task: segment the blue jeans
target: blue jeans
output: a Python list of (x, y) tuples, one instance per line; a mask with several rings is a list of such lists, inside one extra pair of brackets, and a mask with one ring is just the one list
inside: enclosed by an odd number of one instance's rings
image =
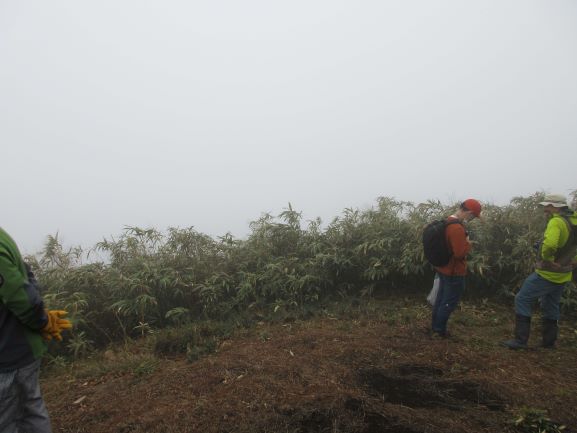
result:
[(0, 372), (0, 433), (51, 433), (50, 420), (43, 400), (41, 396), (38, 378), (39, 374), (40, 360), (16, 370), (5, 372)]
[(559, 320), (560, 316), (560, 302), (564, 287), (564, 284), (553, 283), (543, 278), (535, 272), (526, 278), (520, 290), (515, 297), (515, 313), (524, 316), (531, 317), (532, 313), (532, 306), (538, 298), (541, 302), (543, 318), (553, 320)]
[(432, 329), (433, 331), (442, 335), (446, 334), (447, 323), (451, 314), (455, 309), (459, 302), (465, 286), (465, 276), (450, 276), (439, 274), (439, 290), (432, 312)]

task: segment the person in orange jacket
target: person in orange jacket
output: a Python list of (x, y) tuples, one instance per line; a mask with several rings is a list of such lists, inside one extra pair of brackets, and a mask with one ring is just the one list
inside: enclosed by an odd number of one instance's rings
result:
[(446, 241), (452, 254), (447, 265), (435, 268), (439, 278), (439, 290), (432, 311), (432, 332), (433, 336), (447, 337), (447, 324), (451, 314), (458, 305), (465, 287), (465, 277), (467, 269), (467, 263), (466, 258), (471, 250), (471, 243), (464, 225), (475, 218), (479, 218), (481, 214), (481, 203), (474, 199), (466, 199), (460, 206), (458, 210), (447, 218), (447, 223), (445, 234)]

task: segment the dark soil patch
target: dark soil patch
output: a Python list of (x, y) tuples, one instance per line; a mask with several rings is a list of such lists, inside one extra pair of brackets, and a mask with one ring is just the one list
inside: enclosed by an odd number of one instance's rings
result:
[(461, 410), (468, 406), (484, 406), (492, 410), (503, 410), (506, 402), (501, 398), (484, 389), (481, 384), (464, 380), (442, 379), (442, 370), (425, 365), (401, 365), (394, 369), (386, 370), (375, 368), (360, 370), (359, 375), (361, 384), (365, 385), (373, 392), (378, 394), (385, 402), (415, 408), (424, 408), (443, 407), (454, 410)]
[(365, 417), (365, 426), (361, 433), (426, 433), (426, 431), (422, 429), (416, 429), (399, 423), (398, 419), (389, 417), (376, 413), (367, 413)]

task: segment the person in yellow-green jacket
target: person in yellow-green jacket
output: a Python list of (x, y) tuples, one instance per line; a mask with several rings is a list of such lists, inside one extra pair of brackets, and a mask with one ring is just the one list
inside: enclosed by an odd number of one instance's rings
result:
[(515, 308), (516, 318), (514, 338), (502, 343), (511, 349), (526, 349), (530, 333), (532, 306), (538, 298), (541, 302), (543, 320), (542, 327), (542, 346), (546, 348), (554, 348), (558, 335), (558, 321), (560, 317), (560, 302), (565, 283), (572, 281), (572, 273), (577, 266), (577, 213), (570, 209), (564, 196), (560, 194), (550, 194), (540, 203), (548, 220), (543, 239), (538, 249), (535, 270), (531, 275), (527, 277), (515, 298)]
[(34, 276), (29, 267), (25, 264), (15, 243), (5, 231), (0, 228), (0, 433), (52, 433), (48, 413), (41, 394), (38, 380), (40, 364), (40, 359), (47, 349), (45, 341), (53, 339), (62, 340), (61, 331), (72, 327), (71, 323), (63, 317), (67, 312), (54, 310), (46, 311)]

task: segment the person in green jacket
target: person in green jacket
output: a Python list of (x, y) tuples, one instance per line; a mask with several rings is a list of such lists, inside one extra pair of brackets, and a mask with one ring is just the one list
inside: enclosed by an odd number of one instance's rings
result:
[(564, 196), (560, 194), (550, 194), (540, 203), (548, 220), (543, 239), (538, 249), (535, 270), (524, 282), (520, 290), (515, 297), (515, 305), (516, 321), (513, 339), (505, 341), (503, 345), (512, 349), (526, 349), (530, 333), (532, 307), (536, 300), (540, 298), (543, 318), (542, 327), (542, 346), (546, 348), (554, 348), (558, 335), (558, 321), (560, 317), (560, 302), (565, 283), (572, 281), (572, 272), (577, 266), (577, 237), (576, 233), (577, 219), (577, 213), (570, 209)]
[(61, 331), (72, 327), (68, 320), (64, 319), (65, 311), (46, 311), (34, 276), (29, 267), (25, 264), (15, 243), (5, 231), (0, 228), (0, 433), (51, 433), (51, 426), (47, 410), (41, 395), (38, 378), (41, 358), (46, 350), (46, 340), (54, 339), (61, 340)]

